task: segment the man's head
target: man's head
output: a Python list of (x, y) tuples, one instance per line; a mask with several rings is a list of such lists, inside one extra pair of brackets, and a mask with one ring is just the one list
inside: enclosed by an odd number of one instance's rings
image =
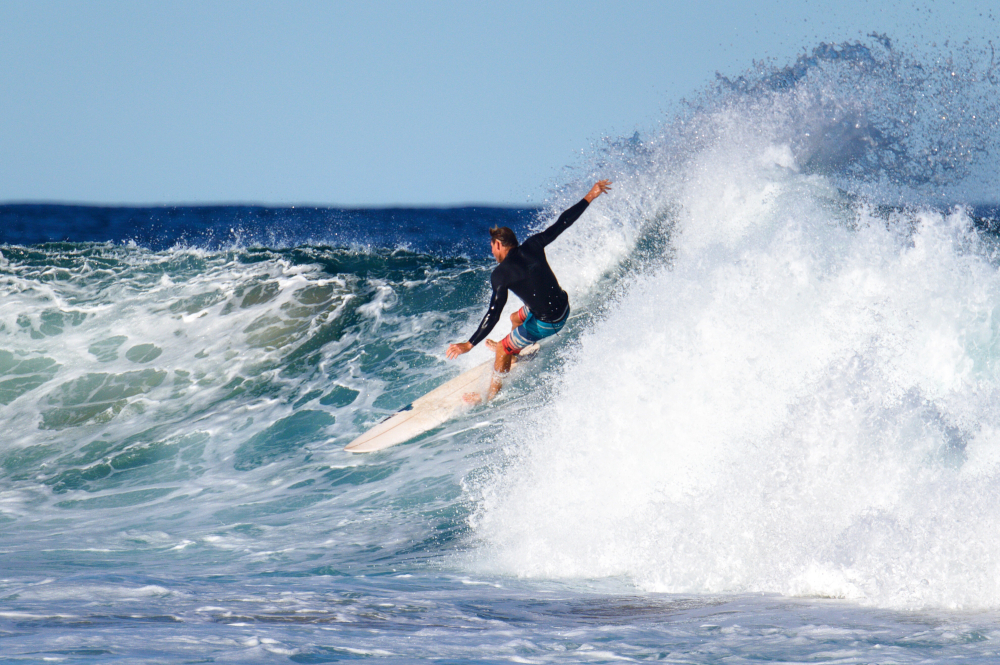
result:
[(518, 246), (518, 241), (514, 232), (509, 227), (494, 227), (490, 229), (491, 243), (491, 250), (496, 260), (500, 262), (505, 258), (508, 251)]

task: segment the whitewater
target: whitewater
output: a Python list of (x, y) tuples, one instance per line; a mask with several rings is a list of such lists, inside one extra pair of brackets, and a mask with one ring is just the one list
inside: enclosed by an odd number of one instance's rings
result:
[[(994, 662), (1000, 646), (1000, 286), (997, 207), (1000, 104), (992, 54), (960, 48), (925, 59), (903, 53), (882, 35), (863, 42), (820, 46), (789, 64), (758, 64), (738, 78), (722, 77), (648, 132), (600, 141), (538, 210), (127, 209), (0, 205), (0, 418), (0, 662), (134, 663), (387, 661), (510, 662)], [(489, 356), (483, 348), (448, 363), (446, 344), (467, 338), (486, 309), (491, 262), (486, 228), (500, 222), (523, 235), (542, 228), (605, 176), (615, 183), (546, 253), (573, 305), (572, 320), (531, 369), (510, 381), (497, 399), (407, 444), (369, 455), (350, 455), (342, 446), (395, 410)]]

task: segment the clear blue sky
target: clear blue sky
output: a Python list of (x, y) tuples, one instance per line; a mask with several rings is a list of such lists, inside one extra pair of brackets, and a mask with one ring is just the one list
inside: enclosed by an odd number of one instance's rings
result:
[(911, 53), (946, 39), (958, 42), (1000, 37), (995, 0), (923, 2), (768, 0), (658, 2), (520, 1), (305, 2), (199, 1), (132, 2), (0, 0), (0, 202), (45, 201), (121, 204), (238, 202), (339, 205), (534, 203), (603, 136), (620, 136), (656, 126), (678, 100), (710, 84), (717, 72), (736, 75), (761, 58), (786, 62), (822, 41), (854, 40), (872, 31), (885, 32)]

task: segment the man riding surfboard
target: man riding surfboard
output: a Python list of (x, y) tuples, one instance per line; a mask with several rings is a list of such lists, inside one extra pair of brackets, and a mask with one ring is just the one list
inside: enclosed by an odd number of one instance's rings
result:
[[(504, 227), (490, 229), (492, 254), (498, 263), (491, 276), (492, 295), (489, 307), (478, 328), (468, 341), (449, 345), (446, 354), (450, 360), (469, 351), (489, 334), (498, 322), (510, 291), (519, 297), (525, 305), (511, 315), (512, 331), (499, 343), (488, 339), (486, 344), (496, 352), (493, 377), (486, 397), (487, 401), (495, 396), (502, 386), (502, 375), (508, 373), (514, 356), (533, 343), (555, 334), (561, 330), (568, 318), (570, 310), (568, 296), (560, 286), (546, 259), (544, 248), (578, 219), (593, 200), (610, 189), (611, 181), (601, 180), (595, 184), (582, 200), (561, 214), (554, 224), (519, 245), (515, 234), (511, 229)], [(483, 398), (475, 392), (465, 395), (466, 401), (479, 402)]]

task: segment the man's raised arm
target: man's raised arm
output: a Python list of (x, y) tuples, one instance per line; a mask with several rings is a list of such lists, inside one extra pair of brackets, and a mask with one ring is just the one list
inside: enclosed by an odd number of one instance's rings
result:
[(587, 208), (591, 202), (603, 193), (610, 191), (611, 180), (601, 180), (595, 184), (584, 198), (579, 202), (562, 213), (554, 223), (536, 236), (541, 240), (543, 246), (546, 246), (553, 241), (579, 218)]

